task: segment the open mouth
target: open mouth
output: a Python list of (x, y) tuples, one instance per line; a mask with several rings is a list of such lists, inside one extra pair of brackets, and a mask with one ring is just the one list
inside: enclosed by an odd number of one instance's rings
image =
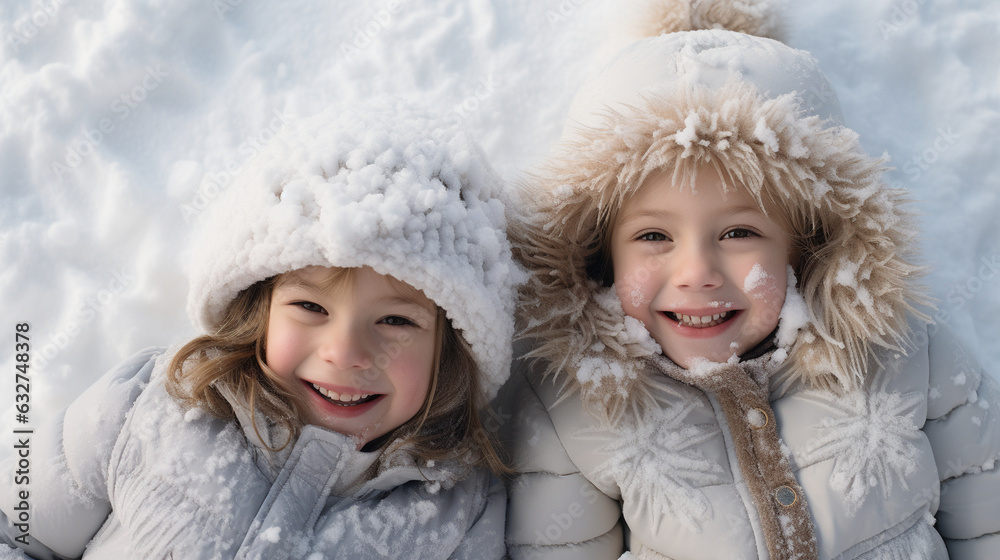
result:
[(324, 388), (312, 383), (306, 383), (310, 388), (322, 398), (333, 405), (345, 407), (352, 407), (362, 405), (373, 401), (384, 395), (380, 394), (357, 393), (359, 394), (338, 393)]
[(676, 322), (681, 325), (693, 328), (707, 328), (716, 326), (731, 320), (737, 313), (737, 311), (727, 311), (710, 315), (700, 316), (694, 316), (675, 313), (676, 312), (664, 311), (664, 315), (671, 320)]

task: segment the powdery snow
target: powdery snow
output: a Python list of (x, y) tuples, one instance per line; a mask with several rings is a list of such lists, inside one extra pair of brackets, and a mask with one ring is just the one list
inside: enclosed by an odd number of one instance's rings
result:
[(808, 325), (809, 321), (809, 312), (804, 300), (796, 287), (797, 283), (793, 267), (787, 266), (787, 274), (786, 295), (782, 309), (779, 317), (778, 330), (776, 335), (777, 343), (782, 349), (787, 349), (793, 344), (799, 330)]
[[(30, 425), (35, 426), (71, 401), (112, 365), (143, 347), (181, 342), (196, 334), (183, 311), (187, 290), (185, 254), (193, 223), (272, 138), (287, 125), (324, 108), (377, 94), (405, 94), (425, 100), (447, 120), (471, 131), (501, 174), (512, 179), (539, 162), (559, 135), (571, 96), (589, 72), (620, 47), (621, 2), (610, 0), (467, 2), (461, 0), (305, 3), (110, 0), (100, 4), (7, 2), (0, 5), (0, 154), (0, 259), (8, 265), (0, 276), (0, 314), (12, 324), (30, 323), (32, 374)], [(1000, 127), (995, 95), (1000, 71), (993, 60), (1000, 15), (989, 0), (946, 0), (919, 3), (916, 14), (903, 12), (899, 1), (846, 0), (842, 2), (788, 3), (787, 43), (812, 52), (837, 89), (847, 124), (858, 131), (869, 153), (891, 156), (890, 182), (911, 192), (920, 227), (921, 259), (932, 268), (925, 280), (938, 300), (937, 322), (951, 326), (990, 364), (999, 363), (1000, 304), (1000, 240), (992, 233), (1000, 215), (1000, 161), (992, 133)], [(0, 455), (10, 452), (14, 390), (0, 390), (0, 428), (6, 434)], [(4, 371), (13, 371), (14, 353), (10, 347), (0, 358)]]
[(749, 294), (764, 286), (769, 279), (773, 279), (759, 263), (755, 263), (744, 280), (743, 291)]

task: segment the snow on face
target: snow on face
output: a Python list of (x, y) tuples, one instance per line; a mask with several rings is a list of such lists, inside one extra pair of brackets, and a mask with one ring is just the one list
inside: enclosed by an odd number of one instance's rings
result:
[[(642, 322), (670, 360), (690, 369), (696, 357), (717, 363), (729, 361), (736, 349), (750, 349), (775, 329), (784, 298), (791, 243), (783, 229), (763, 213), (742, 186), (724, 191), (718, 174), (711, 168), (700, 169), (693, 189), (681, 189), (672, 183), (669, 172), (651, 177), (623, 207), (611, 236), (611, 255), (619, 299), (626, 314)], [(680, 184), (690, 184), (685, 176)], [(638, 290), (636, 279), (643, 279)]]
[[(755, 263), (747, 275), (744, 280), (743, 287), (745, 293), (752, 294), (766, 290), (768, 280), (773, 280), (773, 276), (768, 274), (759, 263)], [(755, 297), (762, 297), (760, 294)]]

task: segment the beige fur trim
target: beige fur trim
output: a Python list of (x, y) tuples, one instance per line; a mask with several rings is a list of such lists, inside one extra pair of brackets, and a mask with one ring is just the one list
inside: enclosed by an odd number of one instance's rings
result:
[(672, 32), (708, 29), (722, 29), (775, 39), (779, 39), (781, 24), (772, 3), (759, 0), (649, 0), (644, 10), (645, 14), (636, 26), (636, 31), (639, 36), (650, 37)]
[[(826, 126), (816, 117), (798, 117), (798, 106), (792, 94), (767, 100), (749, 83), (732, 83), (717, 90), (689, 88), (648, 98), (643, 107), (631, 107), (629, 117), (610, 112), (603, 128), (590, 130), (563, 146), (532, 186), (537, 212), (527, 230), (518, 233), (518, 254), (533, 272), (521, 307), (523, 334), (539, 342), (531, 355), (547, 361), (547, 374), (557, 375), (568, 390), (582, 389), (585, 401), (608, 419), (648, 401), (649, 371), (641, 362), (650, 356), (648, 345), (622, 337), (623, 313), (595, 301), (601, 289), (586, 273), (587, 263), (626, 199), (654, 172), (672, 168), (679, 189), (681, 176), (693, 179), (699, 166), (713, 165), (728, 186), (742, 184), (761, 203), (788, 205), (803, 223), (816, 225), (813, 235), (826, 238), (803, 254), (797, 274), (811, 320), (789, 350), (790, 381), (833, 389), (858, 387), (863, 381), (872, 347), (899, 348), (908, 336), (907, 313), (922, 317), (913, 304), (925, 301), (912, 282), (921, 270), (906, 260), (905, 250), (913, 237), (901, 192), (889, 189), (881, 180), (886, 159), (866, 156), (853, 130)], [(635, 371), (618, 379), (613, 388), (577, 378), (579, 361), (590, 355)]]

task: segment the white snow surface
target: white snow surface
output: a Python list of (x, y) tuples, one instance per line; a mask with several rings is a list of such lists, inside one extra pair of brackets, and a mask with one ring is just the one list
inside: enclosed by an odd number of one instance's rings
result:
[[(196, 334), (184, 311), (187, 288), (185, 261), (194, 221), (282, 126), (330, 106), (381, 94), (414, 96), (474, 135), (505, 179), (516, 179), (542, 161), (561, 130), (571, 97), (586, 76), (622, 45), (622, 17), (635, 15), (617, 0), (409, 0), (270, 3), (238, 0), (109, 0), (103, 3), (38, 1), (0, 3), (0, 263), (0, 311), (9, 340), (0, 358), (5, 375), (0, 398), (0, 457), (13, 449), (12, 428), (37, 426), (117, 362), (145, 346), (179, 343)], [(841, 2), (786, 3), (786, 43), (813, 53), (837, 90), (846, 120), (872, 155), (887, 152), (896, 168), (887, 179), (910, 193), (920, 229), (920, 261), (932, 269), (924, 280), (938, 299), (937, 321), (956, 329), (995, 374), (1000, 351), (1000, 238), (994, 234), (1000, 217), (1000, 159), (992, 131), (1000, 128), (1000, 74), (994, 53), (1000, 38), (1000, 14), (989, 0), (845, 0)], [(15, 324), (30, 324), (30, 422), (15, 425)]]

